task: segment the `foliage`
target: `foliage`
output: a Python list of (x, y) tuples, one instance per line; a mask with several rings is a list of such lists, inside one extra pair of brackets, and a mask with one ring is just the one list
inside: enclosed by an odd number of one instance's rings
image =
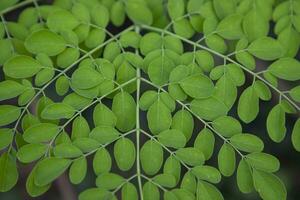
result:
[[(300, 0), (276, 1), (272, 0), (169, 0), (165, 3), (161, 0), (56, 0), (50, 5), (44, 5), (42, 0), (5, 0), (0, 2), (0, 60), (5, 78), (0, 83), (0, 148), (2, 153), (0, 159), (0, 191), (5, 192), (13, 188), (18, 181), (18, 168), (24, 164), (35, 163), (26, 181), (27, 192), (33, 197), (42, 195), (50, 188), (53, 181), (68, 170), (71, 184), (80, 184), (84, 179), (88, 169), (88, 157), (92, 157), (92, 164), (95, 175), (95, 185), (79, 193), (79, 200), (117, 199), (116, 195), (119, 191), (123, 200), (157, 200), (162, 196), (166, 200), (218, 200), (224, 198), (216, 186), (223, 177), (236, 176), (237, 186), (242, 193), (258, 192), (263, 200), (287, 200), (287, 192), (283, 183), (275, 174), (280, 168), (279, 160), (274, 156), (263, 152), (264, 144), (258, 133), (244, 133), (242, 123), (252, 123), (260, 112), (260, 101), (269, 101), (273, 98), (277, 103), (270, 111), (266, 121), (266, 129), (271, 140), (278, 143), (283, 141), (290, 127), (286, 127), (286, 114), (299, 114), (300, 88), (296, 82), (300, 79), (300, 63), (295, 57), (298, 53), (300, 41)], [(300, 120), (298, 119), (291, 133), (292, 143), (296, 150), (300, 152)], [(21, 11), (17, 21), (6, 21), (6, 14), (27, 5), (31, 5)], [(279, 80), (295, 82), (294, 87), (282, 92)], [(217, 151), (218, 166), (210, 166), (206, 163), (212, 156)], [(236, 103), (238, 119), (228, 115)], [(268, 67), (260, 70), (255, 63), (264, 61)], [(113, 26), (118, 27), (119, 32), (115, 35), (108, 31)], [(219, 150), (215, 146), (216, 138), (224, 142)], [(195, 123), (205, 125), (200, 132), (196, 132)], [(147, 119), (147, 127), (143, 127), (141, 121), (143, 114)], [(250, 84), (246, 80), (251, 78)]]

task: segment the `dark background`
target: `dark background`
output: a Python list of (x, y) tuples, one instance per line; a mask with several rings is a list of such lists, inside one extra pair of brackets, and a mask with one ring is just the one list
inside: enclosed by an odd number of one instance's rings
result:
[[(260, 113), (256, 120), (249, 124), (243, 124), (244, 132), (254, 133), (262, 139), (265, 143), (265, 152), (275, 155), (281, 161), (281, 169), (277, 174), (286, 185), (288, 193), (288, 200), (300, 200), (300, 194), (299, 189), (300, 183), (300, 153), (296, 152), (292, 147), (291, 140), (291, 129), (295, 121), (299, 117), (299, 113), (296, 115), (287, 115), (286, 125), (288, 129), (286, 139), (278, 145), (270, 140), (267, 134), (265, 125), (267, 115), (270, 110), (278, 101), (278, 94), (273, 93), (273, 97), (271, 102), (260, 102)], [(50, 200), (54, 199), (61, 200), (72, 200), (77, 199), (77, 195), (83, 190), (87, 188), (94, 187), (96, 178), (90, 164), (89, 166), (88, 173), (84, 181), (79, 185), (72, 185), (68, 179), (68, 174), (65, 174), (55, 181), (49, 191), (41, 197), (34, 199), (45, 200)], [(4, 193), (0, 193), (0, 200), (16, 200), (33, 199), (27, 195), (25, 187), (26, 178), (32, 167), (29, 165), (26, 166), (19, 163), (19, 171), (20, 175), (18, 183), (10, 192)], [(218, 186), (226, 200), (255, 200), (260, 199), (256, 193), (243, 195), (239, 191), (236, 184), (235, 175), (229, 178), (222, 177), (222, 181)], [(216, 159), (219, 148), (223, 144), (221, 140), (216, 137), (217, 144), (215, 150), (213, 158), (207, 163), (217, 167)], [(18, 14), (23, 8), (5, 15), (6, 21), (16, 21)], [(195, 133), (190, 143), (191, 145), (197, 133), (201, 130), (202, 126), (201, 123), (195, 120)], [(130, 24), (128, 20), (122, 28), (111, 27), (108, 29), (113, 33), (117, 33)], [(256, 67), (260, 70), (264, 70), (269, 63), (258, 62)], [(141, 112), (141, 121), (142, 127), (146, 128), (146, 123), (145, 114)], [(46, 93), (56, 101), (61, 100), (55, 96), (51, 89)], [(282, 90), (286, 90), (292, 87), (285, 82), (280, 84)], [(92, 108), (83, 114), (87, 119), (91, 119)], [(236, 104), (229, 115), (239, 118), (236, 115)], [(247, 76), (247, 85), (251, 84), (252, 76)], [(43, 0), (43, 4), (52, 2), (50, 0)], [(193, 50), (189, 47), (186, 47), (186, 50)], [(3, 80), (3, 74), (1, 71), (1, 80)], [(148, 138), (142, 137), (142, 141), (144, 141)], [(123, 175), (129, 177), (128, 172)], [(143, 88), (149, 88), (145, 85), (142, 85)], [(134, 135), (132, 135), (132, 139), (135, 140)], [(89, 162), (91, 162), (91, 157), (90, 155)], [(241, 87), (239, 91), (243, 91)], [(129, 173), (134, 173), (134, 170)]]

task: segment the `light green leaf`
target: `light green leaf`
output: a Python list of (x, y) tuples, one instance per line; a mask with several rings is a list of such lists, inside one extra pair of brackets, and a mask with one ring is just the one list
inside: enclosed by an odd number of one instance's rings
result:
[(195, 176), (191, 171), (187, 171), (189, 172), (186, 172), (182, 179), (181, 183), (180, 188), (187, 190), (192, 193), (195, 193), (197, 188), (197, 181)]
[(49, 56), (55, 56), (63, 52), (66, 47), (66, 43), (62, 37), (50, 31), (45, 29), (46, 30), (42, 30), (34, 32), (30, 35), (29, 35), (25, 41), (24, 45), (28, 51), (34, 54), (43, 53)]
[(121, 92), (114, 96), (112, 107), (112, 110), (116, 116), (117, 120), (116, 127), (120, 130), (125, 132), (130, 130), (135, 126), (136, 120), (136, 104), (133, 98), (129, 93), (125, 92)]
[(256, 152), (254, 153), (249, 154), (246, 156), (246, 160), (253, 168), (267, 172), (275, 172), (279, 170), (280, 164), (279, 160), (275, 157), (269, 154)]
[(13, 139), (13, 133), (11, 129), (3, 128), (4, 129), (0, 129), (0, 150), (4, 149), (5, 148), (12, 143)]
[(292, 133), (292, 143), (294, 147), (297, 151), (300, 151), (300, 120), (298, 119), (294, 125), (294, 127)]
[(43, 186), (37, 186), (34, 182), (34, 176), (36, 168), (35, 166), (29, 175), (26, 181), (26, 190), (28, 194), (32, 197), (37, 197), (43, 194), (48, 191), (51, 186), (51, 184), (50, 184)]
[(60, 176), (69, 166), (71, 164), (71, 160), (64, 159), (60, 158), (45, 158), (45, 159), (37, 163), (37, 167), (35, 173), (34, 179), (34, 183), (38, 186), (44, 186), (50, 183)]
[(76, 147), (77, 147), (84, 153), (88, 153), (95, 150), (99, 148), (99, 146), (101, 146), (99, 142), (91, 138), (87, 138), (89, 137), (85, 138), (79, 138), (74, 140), (73, 143)]
[(221, 180), (221, 175), (219, 171), (215, 168), (210, 166), (203, 165), (205, 166), (197, 166), (192, 169), (192, 172), (198, 179), (210, 182), (215, 184), (220, 182)]
[(86, 175), (87, 171), (87, 161), (85, 157), (80, 157), (80, 158), (74, 161), (71, 166), (69, 172), (69, 176), (70, 182), (74, 184), (78, 184), (82, 182)]
[(167, 5), (168, 13), (172, 20), (175, 20), (184, 15), (184, 6), (185, 8), (184, 1), (182, 0), (170, 0)]
[(288, 57), (286, 58), (282, 58), (276, 61), (269, 66), (268, 70), (275, 76), (281, 79), (287, 80), (290, 81), (295, 81), (300, 79), (300, 62), (297, 60), (293, 58), (288, 58)]
[(269, 101), (271, 99), (272, 95), (270, 90), (268, 86), (263, 82), (259, 80), (257, 81), (255, 81), (254, 86), (255, 91), (258, 97), (263, 100), (265, 101)]
[(217, 33), (224, 38), (229, 40), (233, 40), (240, 39), (243, 35), (243, 33), (241, 25), (243, 17), (239, 14), (232, 14), (223, 19), (222, 20), (218, 25), (217, 29), (216, 30)]
[(166, 107), (166, 106), (161, 100), (157, 100), (149, 109), (147, 114), (147, 118), (149, 129), (151, 130), (152, 134), (157, 134), (161, 132), (170, 128), (172, 122), (172, 118), (170, 110)]
[(237, 170), (237, 184), (240, 191), (244, 193), (251, 193), (254, 189), (253, 183), (252, 172), (250, 167), (247, 162), (243, 159), (242, 159), (239, 164)]
[(90, 136), (93, 139), (97, 140), (99, 143), (104, 144), (112, 142), (119, 137), (120, 134), (115, 128), (107, 126), (97, 126), (91, 131)]
[(252, 134), (243, 133), (232, 136), (230, 139), (230, 142), (238, 149), (242, 151), (249, 152), (260, 152), (263, 150), (264, 146), (264, 144), (262, 140), (258, 137)]
[(158, 93), (156, 91), (150, 90), (145, 92), (144, 92), (140, 98), (139, 101), (139, 105), (141, 110), (145, 111), (149, 109), (152, 104), (156, 101), (158, 97)]
[(219, 169), (222, 175), (227, 177), (231, 176), (234, 172), (236, 167), (236, 157), (235, 152), (231, 145), (227, 143), (225, 143), (221, 148), (218, 155), (218, 163)]
[(87, 89), (92, 88), (98, 85), (104, 81), (103, 76), (98, 72), (96, 70), (89, 67), (80, 67), (72, 74), (71, 81), (72, 86), (79, 89)]
[(197, 75), (190, 76), (180, 81), (180, 85), (187, 94), (192, 97), (198, 99), (203, 99), (211, 96), (213, 92), (214, 88), (214, 84), (212, 82), (208, 77), (204, 75), (199, 74)]
[(123, 3), (124, 2), (117, 1), (113, 3), (111, 9), (110, 14), (111, 22), (116, 26), (121, 26), (125, 20), (125, 7)]
[(122, 200), (138, 200), (138, 193), (136, 188), (135, 185), (129, 182), (125, 184), (124, 185), (122, 188), (121, 192)]
[(148, 67), (148, 74), (150, 79), (153, 83), (157, 85), (161, 85), (165, 84), (169, 80), (169, 76), (172, 70), (175, 66), (174, 67), (174, 62), (169, 58), (165, 56), (161, 56), (153, 60), (150, 63)]
[(21, 108), (17, 107), (18, 106), (6, 105), (0, 105), (0, 126), (4, 126), (16, 121), (20, 115), (21, 113)]
[(1, 82), (0, 83), (0, 101), (1, 101), (12, 98), (16, 97), (23, 93), (25, 89), (25, 87), (17, 82), (10, 80), (6, 80)]
[(226, 2), (225, 2), (221, 0), (213, 0), (213, 5), (216, 13), (219, 18), (222, 19), (227, 16), (235, 12), (236, 8), (236, 2), (234, 0), (230, 0)]
[(180, 130), (184, 135), (185, 136), (185, 140), (188, 141), (191, 137), (193, 132), (194, 126), (194, 121), (193, 117), (188, 111), (184, 110), (180, 110), (176, 112), (173, 117), (172, 122), (171, 128), (174, 129)]
[(22, 146), (18, 151), (16, 157), (17, 155), (18, 160), (22, 162), (23, 163), (29, 163), (34, 161), (42, 157), (45, 153), (48, 147), (44, 144), (29, 144)]
[(80, 138), (84, 138), (89, 136), (90, 130), (89, 125), (87, 121), (84, 117), (80, 116), (79, 116), (75, 118), (72, 124), (72, 132), (71, 136), (72, 140), (74, 140)]
[(247, 87), (249, 88), (245, 89), (240, 97), (238, 105), (238, 114), (241, 120), (246, 123), (250, 123), (252, 121), (257, 117), (259, 110), (259, 99), (253, 87)]
[(57, 125), (49, 123), (39, 123), (31, 126), (27, 129), (25, 131), (23, 135), (24, 140), (30, 143), (34, 143), (47, 142), (51, 140), (55, 135), (59, 133), (59, 128)]
[(276, 40), (270, 37), (262, 37), (258, 39), (257, 39), (250, 44), (248, 48), (247, 48), (250, 53), (258, 58), (265, 60), (274, 60), (279, 58), (282, 57), (284, 52), (281, 44)]
[(234, 119), (233, 117), (227, 116), (223, 116), (218, 118), (212, 122), (212, 125), (214, 129), (225, 137), (231, 137), (236, 134), (242, 133), (242, 127), (238, 120)]
[(286, 123), (285, 114), (284, 110), (280, 104), (279, 104), (275, 106), (274, 106), (268, 115), (267, 120), (267, 130), (270, 137), (273, 141), (278, 143), (282, 141), (285, 137), (286, 133), (286, 129), (285, 124)]
[(255, 188), (259, 193), (262, 199), (266, 200), (270, 200), (274, 199), (283, 200), (287, 199), (287, 193), (286, 189), (284, 185), (278, 177), (270, 173), (263, 172), (258, 170), (254, 170), (253, 175), (254, 184)]
[(176, 186), (176, 179), (173, 175), (169, 174), (159, 174), (157, 175), (153, 178), (153, 180), (154, 182), (162, 186), (167, 188), (171, 188)]
[(93, 160), (93, 168), (96, 175), (99, 175), (106, 172), (109, 172), (111, 168), (112, 164), (112, 160), (110, 155), (108, 151), (104, 148), (100, 149), (96, 152), (96, 153)]
[(174, 189), (170, 192), (174, 193), (177, 199), (191, 200), (195, 199), (195, 198), (194, 194), (185, 189)]
[(188, 148), (181, 148), (176, 151), (176, 156), (185, 163), (191, 166), (203, 165), (201, 164), (203, 164), (205, 160), (204, 155), (199, 149), (191, 147), (186, 147)]
[(157, 173), (160, 169), (162, 165), (163, 161), (163, 150), (161, 146), (157, 143), (155, 141), (149, 140), (151, 141), (147, 141), (142, 147), (140, 151), (140, 159), (142, 168), (145, 172), (145, 173), (149, 175), (153, 175)]
[(205, 156), (205, 160), (206, 160), (210, 159), (212, 155), (214, 150), (215, 140), (214, 134), (208, 129), (206, 128), (202, 130), (197, 136), (194, 143), (194, 147), (198, 149), (203, 152), (204, 156)]
[(160, 199), (160, 195), (159, 190), (157, 186), (150, 182), (146, 182), (143, 186), (142, 192), (144, 197), (144, 200), (158, 200)]
[(147, 2), (140, 1), (130, 0), (126, 2), (126, 12), (128, 16), (134, 23), (139, 24), (151, 25), (153, 21), (153, 17), (151, 11), (148, 7), (146, 3)]
[(6, 192), (16, 185), (18, 178), (18, 173), (15, 158), (11, 155), (6, 152), (0, 156), (0, 192)]
[(221, 116), (223, 116), (227, 114), (228, 110), (227, 106), (221, 101), (215, 98), (215, 97), (211, 97), (206, 99), (200, 100), (201, 99), (193, 100), (191, 103), (191, 110), (197, 115), (201, 118), (207, 120), (213, 120)]
[(112, 126), (112, 127), (116, 126), (117, 121), (117, 117), (115, 115), (106, 105), (102, 104), (97, 104), (95, 108), (94, 109), (93, 114), (93, 118), (95, 126)]
[(102, 200), (111, 199), (113, 198), (113, 194), (110, 192), (102, 188), (92, 188), (85, 190), (79, 194), (79, 200)]
[(54, 103), (45, 107), (42, 112), (41, 115), (42, 118), (47, 119), (53, 120), (57, 119), (61, 119), (65, 118), (67, 119), (71, 118), (74, 114), (75, 113), (75, 109), (67, 104), (61, 103)]
[(297, 87), (292, 88), (289, 93), (289, 94), (292, 98), (294, 100), (298, 102), (300, 102), (300, 86), (295, 86)]
[(157, 135), (158, 141), (162, 143), (164, 145), (168, 147), (177, 148), (181, 148), (185, 146), (186, 142), (186, 138), (184, 134), (179, 130), (175, 129), (170, 129), (162, 132)]
[(131, 169), (135, 161), (136, 155), (135, 146), (133, 142), (129, 139), (125, 138), (121, 138), (115, 143), (114, 148), (114, 156), (118, 167), (123, 171), (127, 171)]
[(54, 156), (60, 158), (74, 158), (78, 157), (82, 155), (82, 151), (74, 145), (67, 143), (61, 143), (63, 144), (56, 145), (53, 149)]
[(200, 181), (198, 182), (197, 191), (197, 199), (200, 200), (224, 200), (224, 199), (220, 191), (213, 185), (204, 181)]
[[(56, 11), (51, 13), (48, 17), (47, 20), (47, 25), (51, 31), (57, 32), (61, 32), (67, 29), (67, 30), (71, 30), (78, 26), (79, 24), (80, 23), (72, 13), (66, 10), (60, 9)], [(60, 20), (63, 19), (65, 20)]]
[(183, 19), (176, 20), (173, 25), (174, 32), (178, 35), (185, 38), (191, 38), (195, 33), (195, 31), (190, 23), (186, 18), (181, 18)]
[(97, 187), (103, 188), (107, 190), (112, 190), (116, 188), (122, 184), (125, 180), (124, 178), (117, 174), (111, 173), (103, 173), (97, 177), (96, 182)]
[(172, 155), (168, 157), (165, 162), (163, 170), (163, 173), (168, 174), (169, 174), (173, 175), (176, 179), (176, 182), (177, 184), (180, 179), (181, 171), (181, 165), (179, 161), (173, 156)]
[(32, 58), (28, 56), (21, 55), (17, 55), (13, 57), (6, 62), (3, 67), (3, 70), (6, 75), (10, 77), (19, 79), (24, 78), (28, 78), (33, 76), (37, 73), (39, 72), (42, 67), (42, 65)]

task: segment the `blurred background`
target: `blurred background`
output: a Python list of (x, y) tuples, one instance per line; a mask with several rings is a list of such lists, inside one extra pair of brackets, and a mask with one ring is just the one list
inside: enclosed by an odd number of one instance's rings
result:
[[(249, 124), (243, 124), (244, 132), (253, 133), (261, 138), (265, 143), (265, 152), (276, 156), (281, 161), (281, 169), (277, 174), (286, 185), (288, 193), (288, 200), (300, 200), (300, 153), (296, 152), (292, 147), (291, 140), (291, 130), (296, 120), (299, 116), (291, 115), (287, 115), (286, 123), (287, 127), (287, 136), (283, 142), (279, 144), (272, 142), (269, 138), (267, 134), (265, 125), (267, 116), (270, 110), (278, 101), (278, 95), (274, 94), (271, 102), (260, 102), (260, 113), (256, 120)], [(78, 194), (83, 190), (95, 186), (95, 178), (91, 165), (89, 165), (88, 173), (84, 181), (78, 185), (72, 185), (68, 179), (68, 174), (64, 174), (54, 182), (50, 190), (42, 196), (37, 198), (32, 198), (27, 195), (25, 185), (27, 176), (32, 168), (32, 165), (23, 165), (19, 162), (19, 171), (20, 175), (18, 183), (10, 192), (4, 193), (0, 193), (0, 200), (27, 200), (31, 199), (44, 200), (76, 200)], [(238, 190), (236, 182), (236, 176), (234, 175), (229, 178), (223, 177), (221, 183), (217, 185), (226, 200), (256, 200), (260, 199), (256, 193), (250, 194), (243, 194)], [(207, 163), (217, 167), (217, 154), (223, 142), (217, 138), (216, 141), (217, 142), (214, 155)], [(9, 13), (4, 17), (8, 21), (16, 21), (19, 12), (27, 6)], [(189, 144), (192, 145), (195, 137), (203, 127), (201, 123), (195, 119), (195, 133)], [(117, 33), (129, 25), (130, 21), (127, 21), (122, 28), (118, 28), (110, 26), (109, 29), (112, 33)], [(270, 63), (261, 62), (257, 62), (257, 66), (260, 70), (264, 70)], [(47, 93), (55, 102), (60, 100), (52, 91), (51, 93), (51, 86)], [(145, 113), (141, 113), (141, 121), (142, 127), (146, 128), (147, 124), (145, 116)], [(91, 121), (92, 109), (90, 109), (83, 115)], [(292, 86), (286, 83), (281, 83), (281, 89), (286, 90)], [(231, 111), (230, 115), (237, 118), (236, 105)], [(248, 76), (246, 86), (252, 83), (252, 77)], [(51, 0), (42, 0), (40, 4), (47, 4), (51, 3)], [(142, 84), (143, 90), (149, 89), (149, 86), (143, 85)], [(2, 69), (0, 75), (2, 80), (4, 79)], [(186, 48), (187, 51), (192, 50), (188, 45)], [(92, 157), (89, 157), (89, 163), (91, 163)], [(145, 140), (147, 138), (142, 137), (141, 140)], [(129, 177), (128, 173), (123, 175)], [(298, 53), (298, 59), (300, 59), (300, 55)], [(109, 148), (110, 150), (112, 148), (111, 144)], [(109, 101), (105, 102), (109, 105)], [(167, 153), (164, 157), (167, 158)], [(242, 91), (243, 87), (239, 89)], [(196, 36), (200, 38), (202, 36)], [(133, 135), (132, 139), (135, 139)]]

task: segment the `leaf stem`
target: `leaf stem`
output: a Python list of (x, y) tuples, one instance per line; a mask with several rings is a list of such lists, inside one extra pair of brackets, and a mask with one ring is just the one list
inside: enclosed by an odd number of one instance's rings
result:
[(3, 15), (7, 13), (17, 9), (21, 7), (25, 6), (32, 3), (40, 1), (41, 0), (24, 0), (26, 1), (22, 1), (21, 3), (16, 4), (13, 6), (9, 7), (5, 9), (0, 12), (0, 15)]

